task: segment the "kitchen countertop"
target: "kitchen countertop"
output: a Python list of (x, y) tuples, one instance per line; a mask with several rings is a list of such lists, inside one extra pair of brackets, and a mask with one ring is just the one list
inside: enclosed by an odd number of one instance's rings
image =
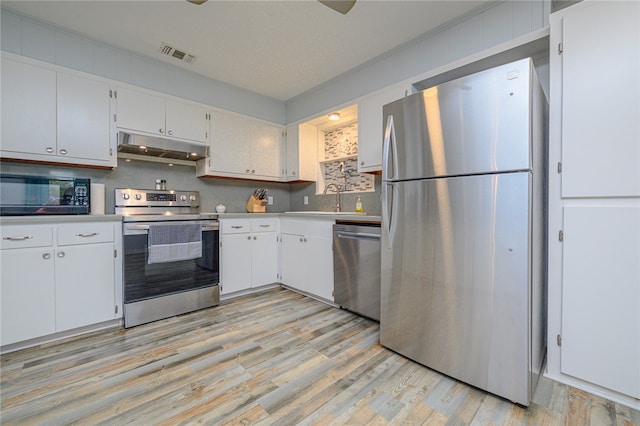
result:
[(352, 212), (342, 212), (338, 213), (334, 212), (316, 211), (291, 211), (293, 212), (277, 213), (222, 213), (218, 214), (218, 219), (233, 218), (250, 218), (273, 217), (288, 218), (286, 217), (301, 218), (323, 219), (349, 222), (369, 222), (378, 223), (382, 220), (380, 216), (369, 215)]
[(104, 215), (42, 215), (20, 216), (4, 216), (0, 217), (0, 224), (5, 225), (39, 224), (60, 223), (73, 223), (96, 222), (122, 222), (122, 216), (114, 214), (106, 214)]
[[(219, 219), (232, 218), (263, 218), (267, 217), (292, 218), (308, 218), (333, 220), (345, 222), (368, 222), (379, 223), (382, 217), (372, 215), (360, 214), (353, 212), (343, 212), (339, 213), (319, 211), (300, 211), (298, 212), (287, 212), (283, 213), (279, 212), (267, 213), (214, 213)], [(6, 216), (0, 217), (0, 224), (6, 225), (61, 223), (105, 222), (115, 222), (122, 221), (122, 215), (110, 214), (103, 215), (54, 215), (20, 216)]]

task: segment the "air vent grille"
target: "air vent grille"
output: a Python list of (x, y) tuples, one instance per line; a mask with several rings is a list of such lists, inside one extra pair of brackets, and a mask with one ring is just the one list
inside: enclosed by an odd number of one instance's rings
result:
[(183, 51), (177, 49), (165, 43), (163, 43), (160, 49), (160, 52), (165, 55), (170, 56), (179, 60), (190, 64), (194, 62), (197, 58), (196, 56)]

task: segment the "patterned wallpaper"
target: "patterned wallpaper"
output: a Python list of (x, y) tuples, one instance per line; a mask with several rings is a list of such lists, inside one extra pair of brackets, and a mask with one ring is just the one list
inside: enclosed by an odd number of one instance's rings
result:
[[(325, 186), (332, 182), (341, 187), (341, 192), (374, 192), (374, 176), (367, 174), (359, 174), (357, 171), (357, 158), (349, 159), (339, 159), (342, 157), (353, 156), (357, 155), (358, 143), (358, 123), (353, 124), (325, 133), (325, 156), (326, 160), (337, 159), (336, 161), (325, 162), (323, 168), (324, 180)], [(333, 187), (326, 192), (331, 193), (336, 193)]]

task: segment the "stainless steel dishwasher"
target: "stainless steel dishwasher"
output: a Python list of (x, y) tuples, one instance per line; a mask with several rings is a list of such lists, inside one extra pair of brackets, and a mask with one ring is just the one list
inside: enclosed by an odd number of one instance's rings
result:
[(375, 223), (361, 222), (357, 223), (338, 223), (333, 226), (334, 280), (334, 301), (343, 308), (378, 321), (380, 317), (380, 280), (381, 262), (380, 223)]

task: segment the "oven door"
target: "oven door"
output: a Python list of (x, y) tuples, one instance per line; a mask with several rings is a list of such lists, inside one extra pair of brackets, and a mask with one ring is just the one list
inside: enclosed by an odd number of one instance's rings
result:
[(124, 251), (124, 305), (125, 327), (136, 325), (215, 305), (219, 303), (219, 230), (217, 222), (201, 224), (202, 234), (202, 256), (196, 259), (148, 264), (148, 223), (125, 223), (123, 243)]

